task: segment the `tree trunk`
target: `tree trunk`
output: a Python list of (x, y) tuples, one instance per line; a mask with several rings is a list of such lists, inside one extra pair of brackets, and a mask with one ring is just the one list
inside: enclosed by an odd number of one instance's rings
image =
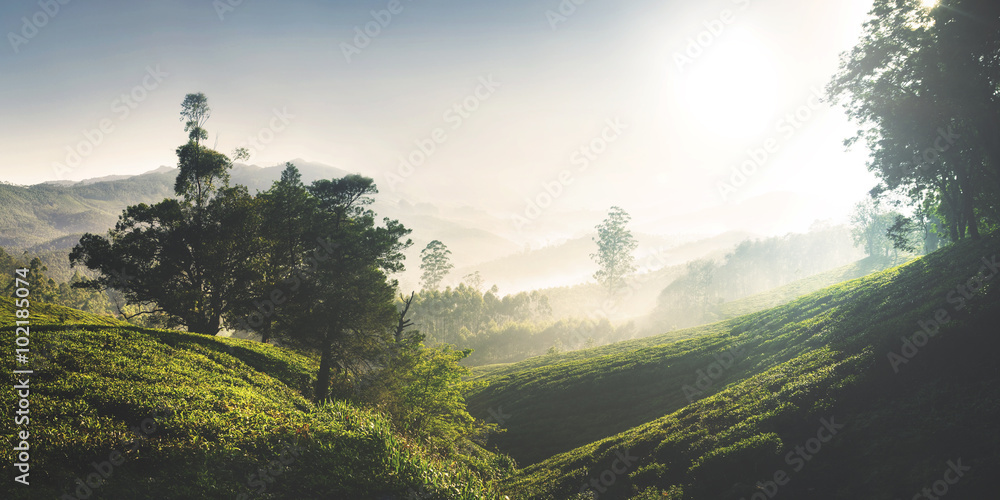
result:
[(974, 240), (980, 240), (980, 234), (978, 228), (978, 224), (976, 219), (972, 200), (971, 197), (966, 198), (964, 205), (964, 213), (970, 236)]
[[(974, 207), (974, 195), (975, 191), (972, 186), (972, 180), (967, 169), (959, 173), (959, 181), (960, 195), (961, 211), (964, 224), (968, 229), (968, 233), (972, 239), (977, 240), (980, 238)], [(967, 167), (971, 170), (971, 166), (965, 165)]]
[(332, 359), (332, 347), (328, 328), (324, 333), (322, 341), (320, 365), (315, 386), (314, 402), (319, 403), (327, 399), (329, 392), (329, 385), (331, 373)]
[(260, 330), (261, 338), (261, 342), (265, 344), (269, 342), (271, 335), (271, 331), (272, 321), (270, 315), (264, 318), (263, 324)]
[(221, 314), (213, 313), (213, 314), (209, 321), (207, 335), (217, 335), (221, 328)]

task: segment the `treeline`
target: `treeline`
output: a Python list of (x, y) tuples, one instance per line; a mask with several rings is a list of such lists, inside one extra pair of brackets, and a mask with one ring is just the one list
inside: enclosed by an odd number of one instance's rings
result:
[(543, 320), (552, 313), (545, 296), (536, 291), (526, 292), (500, 297), (495, 286), (484, 293), (472, 286), (462, 283), (455, 288), (448, 287), (444, 290), (435, 290), (425, 289), (413, 296), (410, 317), (418, 329), (429, 338), (437, 342), (461, 345), (478, 332), (489, 328), (514, 322), (533, 322)]
[(410, 315), (415, 327), (433, 344), (446, 344), (473, 350), (464, 363), (471, 365), (515, 362), (534, 356), (601, 345), (631, 338), (635, 330), (631, 325), (615, 328), (606, 317), (581, 318), (553, 320), (547, 297), (537, 291), (516, 293), (500, 297), (495, 286), (484, 293), (474, 286), (463, 283), (455, 288), (448, 287), (444, 290), (424, 290), (412, 296)]
[(46, 263), (40, 257), (26, 252), (17, 257), (11, 255), (0, 246), (0, 293), (9, 296), (15, 286), (15, 269), (29, 269), (28, 278), (31, 299), (52, 303), (95, 314), (115, 315), (115, 302), (109, 294), (102, 291), (86, 289), (78, 287), (87, 280), (79, 270), (75, 271), (68, 281), (58, 282), (53, 278)]

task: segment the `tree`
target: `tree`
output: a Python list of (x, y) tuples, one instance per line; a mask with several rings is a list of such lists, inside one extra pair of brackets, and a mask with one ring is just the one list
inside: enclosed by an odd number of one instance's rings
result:
[[(654, 316), (672, 328), (686, 327), (705, 323), (713, 320), (714, 307), (724, 301), (717, 291), (721, 288), (719, 281), (721, 268), (714, 260), (702, 259), (687, 263), (685, 273), (676, 279), (660, 292)], [(749, 244), (742, 245), (743, 253), (753, 246)], [(736, 260), (732, 254), (726, 258)]]
[(478, 292), (482, 293), (482, 288), (485, 283), (484, 279), (479, 271), (475, 271), (474, 273), (467, 274), (462, 278), (464, 283), (474, 289)]
[(614, 206), (609, 209), (608, 217), (600, 225), (596, 226), (598, 237), (594, 239), (598, 247), (598, 251), (590, 256), (599, 264), (600, 268), (594, 275), (595, 279), (613, 295), (626, 286), (625, 279), (636, 270), (633, 253), (637, 246), (637, 242), (626, 226), (630, 220), (630, 216), (621, 208)]
[(225, 315), (226, 323), (235, 328), (254, 331), (260, 334), (262, 342), (268, 342), (272, 339), (275, 308), (273, 302), (286, 300), (286, 294), (300, 282), (299, 270), (316, 258), (316, 252), (326, 252), (325, 248), (334, 243), (315, 234), (313, 218), (317, 209), (317, 201), (302, 183), (298, 168), (287, 162), (280, 179), (267, 191), (258, 196), (258, 204), (261, 220), (260, 230), (255, 243), (260, 246), (258, 262), (249, 262), (258, 272), (257, 280), (242, 291), (237, 291), (232, 301), (233, 306)]
[(864, 141), (871, 152), (869, 168), (881, 181), (872, 193), (900, 192), (918, 206), (929, 200), (935, 204), (932, 215), (938, 215), (947, 226), (950, 239), (978, 238), (982, 227), (996, 226), (1000, 217), (1000, 123), (996, 119), (1000, 111), (1000, 3), (983, 0), (942, 0), (932, 9), (917, 0), (876, 0), (860, 41), (848, 54), (843, 55), (839, 72), (827, 89), (831, 99), (844, 105), (849, 117), (859, 125), (858, 135), (844, 142), (849, 146), (859, 140)]
[(185, 132), (189, 132), (189, 140), (196, 143), (208, 138), (206, 130), (202, 127), (210, 116), (211, 110), (207, 103), (207, 98), (204, 93), (198, 93), (187, 94), (182, 104), (181, 121), (185, 122)]
[(394, 220), (384, 219), (384, 226), (376, 226), (373, 212), (367, 208), (377, 190), (372, 179), (356, 175), (350, 175), (340, 179), (315, 181), (307, 190), (314, 199), (314, 212), (310, 218), (309, 236), (334, 242), (322, 250), (298, 255), (293, 260), (309, 264), (297, 272), (295, 289), (283, 304), (275, 307), (279, 333), (291, 343), (320, 352), (320, 362), (314, 395), (316, 402), (328, 398), (332, 371), (357, 378), (374, 367), (393, 338), (398, 319), (394, 301), (397, 283), (387, 275), (403, 270), (403, 251), (412, 241), (403, 239), (410, 231)]
[[(257, 236), (262, 222), (258, 202), (243, 186), (228, 187), (228, 171), (233, 164), (226, 156), (197, 143), (200, 134), (192, 134), (191, 140), (177, 150), (180, 170), (174, 192), (182, 199), (166, 199), (154, 205), (141, 204), (127, 207), (107, 237), (87, 233), (70, 253), (71, 265), (83, 265), (98, 272), (98, 278), (77, 282), (74, 286), (121, 292), (127, 303), (142, 307), (136, 314), (167, 313), (172, 326), (183, 326), (193, 332), (214, 335), (221, 329), (223, 316), (233, 305), (236, 298), (260, 279), (260, 254), (263, 249)], [(189, 94), (182, 105), (182, 115), (190, 118), (185, 129), (200, 130), (208, 116), (207, 102), (201, 94)]]
[(432, 240), (421, 252), (421, 263), (420, 268), (423, 272), (421, 278), (423, 289), (428, 290), (435, 290), (439, 287), (441, 282), (454, 266), (449, 261), (450, 250), (439, 240)]
[(879, 203), (870, 198), (856, 204), (851, 217), (852, 231), (855, 246), (861, 246), (868, 256), (888, 257), (893, 245), (889, 236), (889, 232), (896, 220), (896, 213), (884, 211)]

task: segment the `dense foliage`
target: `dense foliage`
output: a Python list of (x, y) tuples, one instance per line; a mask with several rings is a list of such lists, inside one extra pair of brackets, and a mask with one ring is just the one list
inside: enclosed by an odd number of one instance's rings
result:
[(876, 0), (857, 46), (842, 57), (840, 70), (827, 90), (833, 100), (840, 102), (860, 130), (847, 144), (862, 141), (871, 152), (869, 168), (881, 180), (873, 195), (894, 192), (906, 196), (914, 207), (943, 220), (948, 237), (953, 241), (998, 227), (1000, 218), (1000, 125), (996, 118), (1000, 112), (1000, 5), (990, 0), (941, 0), (932, 7), (919, 0)]

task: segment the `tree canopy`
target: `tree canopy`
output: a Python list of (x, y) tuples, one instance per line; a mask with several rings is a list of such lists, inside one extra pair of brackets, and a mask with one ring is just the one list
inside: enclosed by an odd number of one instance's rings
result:
[(827, 89), (832, 100), (841, 103), (860, 130), (845, 142), (848, 146), (860, 140), (872, 151), (868, 167), (881, 180), (872, 195), (894, 192), (905, 195), (914, 205), (928, 207), (943, 220), (952, 241), (967, 236), (977, 238), (982, 230), (996, 227), (1000, 219), (998, 195), (1000, 184), (1000, 65), (1000, 4), (990, 0), (942, 0), (931, 8), (918, 0), (876, 0), (857, 46), (842, 56), (841, 68)]
[[(76, 286), (120, 291), (129, 304), (148, 306), (137, 314), (160, 312), (167, 314), (170, 326), (185, 326), (189, 331), (213, 335), (222, 328), (222, 318), (239, 294), (259, 278), (259, 269), (247, 264), (259, 261), (260, 246), (255, 236), (260, 233), (261, 221), (258, 199), (250, 195), (244, 186), (228, 186), (228, 172), (233, 162), (225, 155), (200, 145), (193, 134), (191, 139), (177, 150), (180, 172), (174, 189), (178, 198), (169, 198), (153, 205), (141, 204), (128, 207), (106, 236), (86, 233), (70, 253), (70, 262), (98, 272), (98, 278), (78, 282)], [(182, 105), (189, 120), (185, 127), (200, 130), (208, 116), (207, 101), (202, 94), (189, 94)]]

